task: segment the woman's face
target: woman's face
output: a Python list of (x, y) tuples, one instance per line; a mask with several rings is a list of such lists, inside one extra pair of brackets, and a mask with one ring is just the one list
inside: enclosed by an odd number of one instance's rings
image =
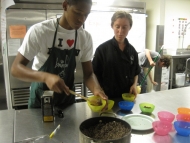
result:
[(126, 37), (127, 36), (130, 29), (131, 29), (130, 24), (128, 19), (124, 18), (119, 18), (113, 23), (112, 27), (114, 31), (115, 39), (119, 42), (123, 42)]

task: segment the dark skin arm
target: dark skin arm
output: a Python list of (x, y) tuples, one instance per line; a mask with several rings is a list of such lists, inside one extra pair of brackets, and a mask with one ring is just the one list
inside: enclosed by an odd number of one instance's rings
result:
[[(65, 85), (65, 83), (63, 79), (62, 79), (58, 76), (57, 75), (41, 71), (36, 71), (31, 69), (26, 66), (29, 62), (29, 60), (19, 53), (18, 53), (12, 65), (11, 70), (12, 75), (17, 78), (23, 81), (30, 82), (43, 82), (47, 85), (49, 89), (58, 93), (64, 92), (69, 95), (69, 87)], [(91, 61), (86, 62), (82, 63), (84, 78), (85, 83), (89, 90), (90, 90), (94, 93), (92, 94), (99, 96), (104, 99), (107, 99), (107, 97), (100, 87), (95, 75), (94, 75), (92, 67)]]
[(15, 77), (23, 81), (30, 82), (43, 82), (47, 85), (49, 89), (58, 93), (64, 92), (69, 95), (69, 88), (65, 85), (64, 80), (62, 80), (59, 76), (45, 72), (32, 70), (33, 69), (29, 68), (26, 66), (29, 62), (29, 60), (24, 57), (24, 56), (19, 53), (18, 53), (12, 65), (11, 70), (11, 74)]
[(103, 99), (105, 99), (106, 100), (106, 104), (102, 110), (103, 111), (107, 110), (108, 106), (108, 98), (105, 94), (101, 87), (100, 86), (98, 81), (93, 71), (92, 65), (91, 61), (87, 61), (89, 62), (84, 62), (82, 63), (83, 71), (84, 79), (85, 83), (89, 90), (93, 92), (94, 95), (99, 96)]
[(84, 62), (82, 63), (83, 71), (85, 85), (89, 88), (88, 89), (94, 93), (92, 94), (99, 96), (103, 99), (107, 99), (106, 100), (108, 99), (104, 92), (100, 86), (98, 81), (93, 71), (92, 65), (91, 61), (86, 61), (88, 62)]

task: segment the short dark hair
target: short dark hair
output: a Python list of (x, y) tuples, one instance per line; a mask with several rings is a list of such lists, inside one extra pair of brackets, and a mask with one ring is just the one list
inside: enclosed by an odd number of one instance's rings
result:
[(167, 67), (167, 68), (170, 66), (171, 62), (171, 57), (167, 55), (162, 55), (160, 59), (160, 62), (163, 62), (165, 67)]
[(76, 5), (78, 3), (82, 2), (86, 2), (92, 4), (92, 0), (64, 0), (70, 5)]
[(114, 13), (111, 19), (111, 26), (113, 26), (114, 22), (119, 18), (124, 18), (128, 19), (130, 24), (130, 29), (132, 27), (133, 23), (131, 14), (130, 14), (125, 11), (118, 11)]

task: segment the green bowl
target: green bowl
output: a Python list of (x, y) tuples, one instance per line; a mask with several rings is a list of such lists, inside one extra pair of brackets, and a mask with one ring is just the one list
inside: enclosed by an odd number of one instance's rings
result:
[(151, 114), (154, 110), (155, 109), (155, 105), (154, 105), (150, 103), (140, 103), (139, 106), (142, 112), (144, 113)]
[(133, 94), (127, 93), (123, 93), (122, 96), (123, 100), (128, 101), (132, 101), (132, 103), (135, 99), (135, 95)]

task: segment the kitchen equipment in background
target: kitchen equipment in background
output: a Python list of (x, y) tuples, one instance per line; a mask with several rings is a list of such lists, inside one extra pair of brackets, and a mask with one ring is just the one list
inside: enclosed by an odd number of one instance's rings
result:
[[(8, 62), (4, 64), (4, 68), (7, 68), (8, 73), (4, 73), (7, 78), (9, 83), (10, 89), (10, 93), (7, 93), (7, 96), (11, 96), (12, 98), (12, 106), (15, 108), (28, 105), (29, 91), (30, 93), (29, 88), (31, 83), (22, 81), (12, 76), (10, 72), (11, 67), (14, 60), (17, 54), (18, 49), (22, 43), (25, 32), (21, 31), (19, 31), (19, 27), (24, 27), (23, 29), (27, 31), (30, 27), (31, 26), (46, 19), (46, 12), (45, 10), (41, 10), (21, 9), (13, 9), (9, 8), (11, 9), (6, 10), (7, 30), (6, 28), (7, 34), (7, 53), (6, 57)], [(33, 62), (34, 61), (30, 61), (28, 65), (26, 66), (31, 67)], [(16, 26), (17, 28), (13, 27)], [(18, 5), (13, 6), (14, 7)]]
[(185, 75), (185, 80), (184, 83), (185, 81), (184, 85), (187, 86), (185, 85), (190, 85), (190, 59), (189, 57), (186, 61), (185, 72), (184, 71)]
[(175, 75), (176, 85), (179, 86), (184, 86), (185, 80), (185, 74), (183, 73), (176, 73)]

